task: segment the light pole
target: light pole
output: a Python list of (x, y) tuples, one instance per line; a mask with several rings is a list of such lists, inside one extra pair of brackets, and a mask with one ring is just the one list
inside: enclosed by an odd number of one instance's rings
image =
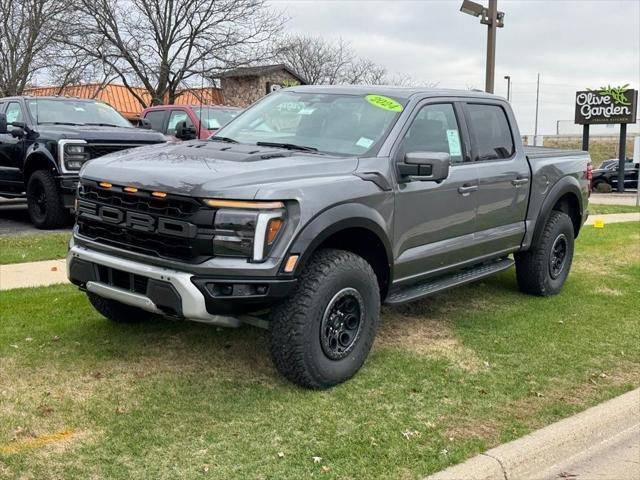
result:
[(510, 101), (511, 81), (511, 77), (508, 75), (503, 77), (505, 78), (503, 79), (507, 80), (507, 99), (508, 103)]
[(460, 10), (464, 13), (480, 18), (480, 22), (488, 26), (487, 45), (486, 75), (485, 90), (489, 93), (494, 93), (495, 63), (496, 37), (497, 28), (502, 28), (504, 25), (504, 12), (497, 11), (497, 0), (489, 0), (489, 7), (486, 8), (482, 5), (470, 0), (463, 0)]

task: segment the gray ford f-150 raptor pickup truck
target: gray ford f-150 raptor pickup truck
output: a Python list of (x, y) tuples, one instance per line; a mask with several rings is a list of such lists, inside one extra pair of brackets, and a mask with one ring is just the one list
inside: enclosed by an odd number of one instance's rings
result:
[(515, 266), (518, 285), (523, 292), (543, 296), (558, 293), (570, 272), (575, 239), (587, 215), (590, 170), (588, 152), (523, 147), (511, 107), (503, 98), (476, 92), (401, 88), (298, 86), (271, 93), (208, 139), (154, 146), (109, 155), (89, 163), (80, 172), (77, 221), (68, 258), (68, 275), (102, 315), (114, 321), (133, 322), (162, 315), (234, 327), (244, 321), (269, 328), (271, 354), (278, 369), (290, 380), (308, 388), (326, 388), (351, 378), (363, 364), (374, 341), (381, 303), (393, 305), (416, 300)]

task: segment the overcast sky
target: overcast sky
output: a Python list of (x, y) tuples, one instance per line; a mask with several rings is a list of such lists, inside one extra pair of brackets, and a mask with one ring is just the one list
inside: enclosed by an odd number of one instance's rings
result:
[[(577, 131), (573, 123), (575, 91), (609, 84), (617, 86), (629, 83), (636, 90), (640, 83), (640, 0), (498, 0), (498, 9), (505, 12), (505, 27), (497, 31), (496, 94), (506, 96), (506, 75), (512, 76), (512, 103), (523, 134), (533, 134), (534, 126), (537, 72), (541, 74), (539, 134), (555, 134), (557, 120), (561, 120), (560, 132)], [(484, 89), (486, 40), (486, 27), (477, 19), (458, 11), (462, 0), (389, 0), (383, 1), (361, 0), (270, 0), (274, 7), (283, 10), (291, 18), (286, 28), (292, 32), (319, 35), (328, 38), (341, 37), (349, 42), (357, 53), (385, 66), (390, 73), (406, 74), (419, 81), (438, 82), (440, 87)], [(489, 0), (476, 0), (487, 5)]]

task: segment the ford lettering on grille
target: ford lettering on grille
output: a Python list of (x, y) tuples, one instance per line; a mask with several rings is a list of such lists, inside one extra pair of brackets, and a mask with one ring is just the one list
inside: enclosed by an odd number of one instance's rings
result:
[(184, 238), (195, 238), (197, 234), (197, 226), (185, 221), (161, 217), (156, 217), (148, 214), (121, 209), (111, 206), (100, 205), (90, 202), (79, 200), (78, 211), (79, 216), (104, 222), (121, 227), (139, 231)]

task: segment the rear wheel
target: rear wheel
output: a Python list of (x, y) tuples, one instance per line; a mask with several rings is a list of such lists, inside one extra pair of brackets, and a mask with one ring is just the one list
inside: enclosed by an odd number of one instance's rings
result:
[(352, 377), (362, 366), (373, 343), (379, 319), (380, 297), (377, 279), (370, 265), (362, 258), (350, 252), (340, 250), (326, 249), (315, 253), (305, 268), (294, 293), (280, 304), (272, 309), (270, 328), (270, 351), (276, 367), (290, 381), (306, 388), (322, 389), (336, 385)]
[(556, 294), (560, 291), (568, 276), (571, 267), (574, 249), (574, 234), (573, 225), (568, 215), (562, 212), (553, 210), (548, 220), (537, 244), (528, 251), (515, 254), (517, 280), (520, 290), (529, 294), (541, 296), (547, 296)]
[(42, 229), (51, 229), (63, 227), (70, 223), (71, 216), (68, 210), (64, 206), (56, 181), (52, 173), (47, 170), (38, 170), (32, 174), (27, 183), (27, 200), (29, 216), (35, 227)]
[(158, 317), (157, 315), (138, 308), (127, 305), (117, 301), (98, 296), (90, 292), (87, 292), (87, 297), (94, 308), (102, 315), (109, 320), (120, 323), (138, 323)]

